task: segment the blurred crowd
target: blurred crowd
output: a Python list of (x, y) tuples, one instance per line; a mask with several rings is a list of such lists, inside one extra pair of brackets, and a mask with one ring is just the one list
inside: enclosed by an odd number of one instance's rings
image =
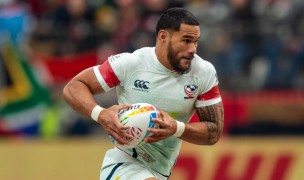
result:
[[(0, 0), (0, 48), (8, 38), (21, 49), (30, 61), (33, 54), (38, 54), (45, 57), (57, 57), (78, 54), (91, 51), (101, 54), (103, 59), (108, 55), (123, 52), (131, 52), (144, 46), (155, 46), (155, 26), (161, 12), (170, 7), (183, 7), (191, 11), (198, 19), (200, 23), (202, 36), (198, 47), (198, 54), (204, 59), (213, 63), (217, 70), (221, 88), (225, 92), (241, 92), (259, 90), (302, 90), (304, 86), (304, 0), (299, 0)], [(80, 120), (72, 125), (79, 131), (87, 132), (87, 126)], [(60, 98), (61, 85), (53, 96)], [(5, 81), (1, 74), (0, 81), (1, 88)], [(72, 112), (67, 116), (71, 117)], [(113, 101), (112, 97), (109, 101)]]
[(303, 64), (304, 60), (304, 1), (300, 0), (179, 0), (88, 0), (48, 0), (44, 1), (34, 0), (2, 0), (1, 11), (24, 11), (24, 16), (28, 16), (28, 21), (23, 28), (27, 30), (27, 44), (34, 52), (46, 55), (56, 55), (75, 54), (81, 52), (93, 50), (106, 51), (111, 53), (122, 52), (131, 52), (136, 49), (145, 46), (153, 46), (155, 42), (155, 25), (159, 15), (163, 10), (172, 7), (185, 7), (197, 16), (201, 24), (202, 37), (198, 49), (198, 55), (211, 62), (216, 66), (223, 89), (233, 91), (259, 89), (288, 88), (304, 88)]

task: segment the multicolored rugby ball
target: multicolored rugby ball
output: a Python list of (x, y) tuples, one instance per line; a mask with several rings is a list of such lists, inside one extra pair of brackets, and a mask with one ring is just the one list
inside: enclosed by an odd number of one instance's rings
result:
[(134, 104), (133, 104), (128, 108), (120, 111), (118, 115), (119, 117), (120, 122), (124, 125), (130, 127), (127, 133), (132, 134), (133, 138), (134, 139), (130, 140), (129, 145), (122, 145), (117, 143), (114, 138), (110, 137), (111, 141), (118, 147), (123, 148), (133, 148), (143, 143), (145, 138), (152, 135), (154, 135), (147, 131), (148, 128), (158, 128), (158, 125), (154, 124), (153, 119), (161, 117), (160, 116), (160, 114), (156, 107), (150, 104), (146, 103), (136, 103)]

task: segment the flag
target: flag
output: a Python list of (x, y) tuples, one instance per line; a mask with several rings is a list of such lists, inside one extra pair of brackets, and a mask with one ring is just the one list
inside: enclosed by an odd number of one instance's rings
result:
[(39, 124), (45, 113), (50, 103), (50, 96), (48, 90), (36, 79), (30, 66), (27, 64), (25, 59), (15, 46), (11, 43), (7, 43), (1, 47), (0, 52), (0, 124), (0, 135), (15, 134), (23, 134), (34, 135), (39, 133)]

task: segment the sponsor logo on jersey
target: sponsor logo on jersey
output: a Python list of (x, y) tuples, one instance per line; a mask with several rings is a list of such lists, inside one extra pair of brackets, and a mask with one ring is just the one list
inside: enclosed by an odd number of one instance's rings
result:
[(150, 82), (143, 80), (135, 80), (134, 83), (134, 88), (131, 89), (144, 92), (149, 92), (149, 88)]
[(197, 87), (197, 85), (189, 84), (190, 85), (185, 85), (184, 87), (184, 91), (187, 96), (183, 98), (186, 99), (193, 99), (194, 97), (193, 95), (196, 93), (198, 85)]
[(119, 54), (113, 55), (108, 58), (108, 60), (110, 60), (112, 62), (124, 55), (128, 54), (126, 53), (121, 53)]

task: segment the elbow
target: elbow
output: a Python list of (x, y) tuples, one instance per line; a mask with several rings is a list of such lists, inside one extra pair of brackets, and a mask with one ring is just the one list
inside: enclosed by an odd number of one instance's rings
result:
[(65, 101), (68, 101), (69, 97), (69, 83), (66, 85), (65, 85), (62, 91), (62, 96)]
[(218, 136), (214, 136), (216, 137), (213, 137), (208, 141), (208, 145), (214, 145), (219, 141), (220, 137)]
[(215, 145), (219, 140), (221, 136), (221, 132), (223, 131), (219, 130), (217, 131), (212, 132), (209, 136), (208, 145)]

